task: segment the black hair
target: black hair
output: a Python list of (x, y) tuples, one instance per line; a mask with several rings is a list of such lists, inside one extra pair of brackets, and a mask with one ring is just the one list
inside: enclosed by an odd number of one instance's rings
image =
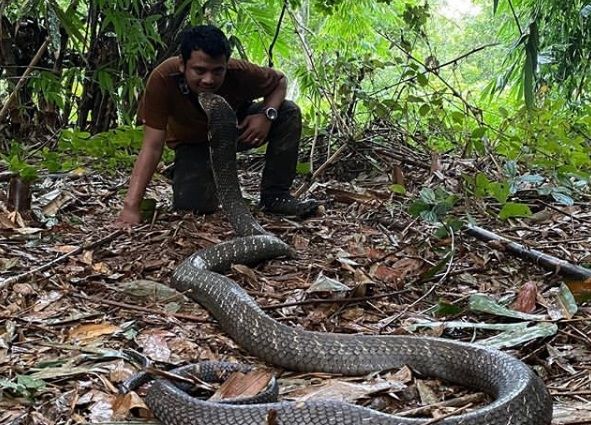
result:
[(218, 28), (212, 25), (198, 25), (183, 32), (180, 46), (183, 62), (186, 63), (194, 50), (201, 50), (211, 57), (217, 57), (224, 55), (226, 59), (229, 59), (231, 54), (231, 46), (225, 34)]

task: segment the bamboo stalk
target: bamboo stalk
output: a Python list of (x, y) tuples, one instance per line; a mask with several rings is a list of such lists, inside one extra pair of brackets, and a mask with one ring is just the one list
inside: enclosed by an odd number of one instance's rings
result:
[(490, 242), (492, 241), (501, 243), (506, 251), (519, 257), (530, 261), (546, 269), (566, 277), (585, 280), (591, 277), (591, 270), (547, 254), (517, 243), (484, 229), (474, 225), (468, 224), (465, 228), (466, 233), (484, 242)]

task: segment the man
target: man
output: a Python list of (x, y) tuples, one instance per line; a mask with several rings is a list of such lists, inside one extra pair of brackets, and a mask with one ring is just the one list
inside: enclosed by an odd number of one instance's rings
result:
[[(301, 128), (301, 114), (296, 103), (285, 100), (287, 84), (284, 74), (269, 68), (259, 67), (246, 61), (230, 59), (231, 47), (222, 30), (210, 25), (200, 25), (185, 32), (181, 42), (181, 55), (167, 59), (153, 70), (148, 80), (138, 115), (144, 125), (143, 143), (132, 172), (128, 192), (117, 222), (123, 225), (139, 224), (141, 220), (139, 208), (142, 198), (160, 160), (165, 144), (176, 150), (173, 168), (173, 209), (209, 213), (218, 209), (219, 205), (208, 153), (207, 118), (196, 102), (196, 92), (212, 92), (224, 97), (237, 113), (239, 124), (238, 150), (253, 148), (268, 142), (261, 184), (260, 207), (265, 211), (304, 218), (316, 213), (319, 204), (315, 200), (298, 201), (290, 195), (289, 190), (295, 177)], [(252, 103), (261, 97), (263, 102)]]

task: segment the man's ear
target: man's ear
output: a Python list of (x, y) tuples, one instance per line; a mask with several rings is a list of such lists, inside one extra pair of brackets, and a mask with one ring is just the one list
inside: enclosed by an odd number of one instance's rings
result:
[(179, 64), (179, 69), (180, 73), (184, 74), (185, 70), (185, 65), (183, 60), (182, 55), (180, 55), (178, 56)]

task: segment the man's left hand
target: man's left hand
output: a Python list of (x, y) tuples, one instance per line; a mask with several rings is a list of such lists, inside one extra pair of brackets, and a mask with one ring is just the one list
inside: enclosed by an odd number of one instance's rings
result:
[(251, 115), (247, 115), (243, 121), (238, 125), (239, 133), (240, 131), (239, 140), (240, 142), (253, 147), (257, 147), (261, 145), (265, 142), (271, 127), (271, 122), (262, 114), (253, 114)]

